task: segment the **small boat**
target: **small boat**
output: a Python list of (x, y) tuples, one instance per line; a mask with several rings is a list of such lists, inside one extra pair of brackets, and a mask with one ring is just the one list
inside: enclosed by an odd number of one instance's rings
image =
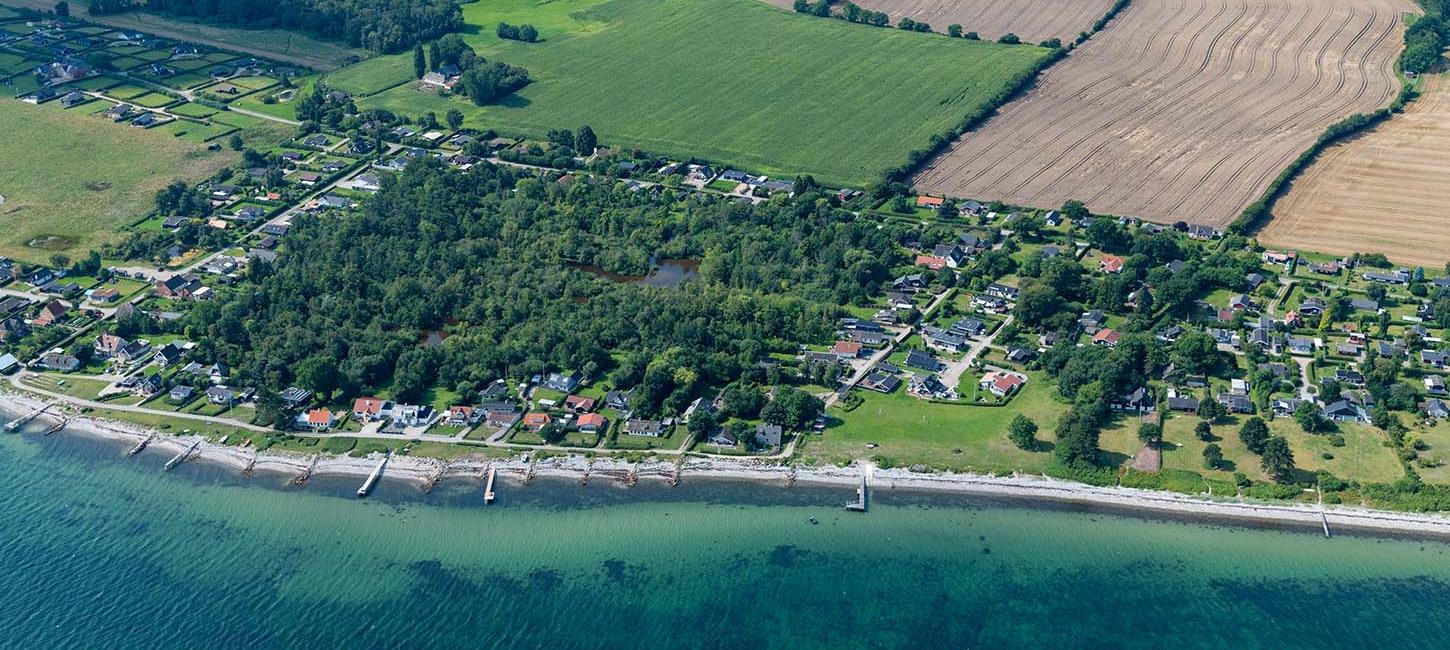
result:
[(808, 518), (808, 520), (812, 525), (818, 525), (819, 523), (818, 519), (816, 517), (812, 516)]

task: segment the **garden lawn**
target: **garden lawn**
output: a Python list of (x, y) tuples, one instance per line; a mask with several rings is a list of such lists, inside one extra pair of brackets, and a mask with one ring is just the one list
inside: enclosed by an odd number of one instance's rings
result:
[[(479, 108), (461, 98), (440, 96), (408, 82), (358, 102), (362, 108), (383, 108), (411, 116), (460, 108), (471, 126), (538, 137), (550, 129), (591, 125), (604, 143), (632, 146), (676, 157), (698, 156), (779, 176), (806, 172), (833, 184), (864, 184), (906, 161), (908, 152), (925, 146), (930, 136), (953, 128), (1016, 75), (1032, 68), (1049, 51), (1032, 46), (1008, 46), (795, 15), (754, 0), (611, 0), (568, 16), (579, 27), (531, 44), (501, 40), (488, 28), (467, 37), (483, 57), (525, 67), (536, 81), (498, 104)], [(411, 78), (410, 55), (374, 59), (330, 74), (329, 82), (346, 89), (363, 89), (351, 81), (366, 67), (371, 88)], [(548, 6), (537, 14), (547, 26), (559, 13)], [(519, 22), (533, 22), (530, 11), (507, 12)], [(470, 14), (479, 19), (493, 11), (481, 6)]]
[[(931, 403), (906, 395), (903, 388), (889, 395), (859, 390), (864, 402), (850, 413), (835, 407), (828, 411), (828, 416), (842, 420), (822, 433), (806, 437), (804, 457), (836, 463), (858, 458), (872, 458), (898, 466), (921, 464), (948, 469), (1008, 472), (1014, 470), (1039, 471), (1053, 461), (1046, 451), (1024, 451), (1015, 447), (1006, 437), (1010, 422), (1017, 414), (1025, 414), (1039, 425), (1038, 439), (1050, 441), (1058, 420), (1069, 406), (1053, 398), (1055, 390), (1040, 373), (1029, 373), (1029, 383), (1007, 406), (999, 407)], [(867, 443), (876, 443), (877, 449), (867, 449)]]
[(54, 252), (64, 252), (74, 258), (97, 245), (120, 238), (117, 229), (133, 221), (149, 210), (156, 192), (174, 179), (201, 180), (237, 157), (233, 151), (207, 152), (204, 146), (173, 137), (165, 133), (113, 123), (81, 113), (64, 111), (55, 103), (37, 106), (0, 98), (0, 131), (8, 135), (0, 139), (0, 160), (25, 161), (21, 164), (0, 165), (0, 194), (6, 198), (0, 206), (0, 255), (44, 264)]

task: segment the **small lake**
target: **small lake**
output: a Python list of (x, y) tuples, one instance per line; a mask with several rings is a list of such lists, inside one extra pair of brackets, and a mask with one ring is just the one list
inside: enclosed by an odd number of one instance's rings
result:
[(674, 288), (686, 281), (697, 277), (701, 261), (697, 259), (659, 259), (654, 261), (653, 270), (647, 275), (628, 275), (611, 272), (598, 266), (573, 263), (568, 264), (569, 267), (617, 283), (641, 284), (661, 288)]

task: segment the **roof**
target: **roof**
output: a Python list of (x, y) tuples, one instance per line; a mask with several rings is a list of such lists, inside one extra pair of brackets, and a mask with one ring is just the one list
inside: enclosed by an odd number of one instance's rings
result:
[(858, 342), (842, 341), (837, 341), (833, 347), (832, 351), (838, 354), (857, 355), (862, 348), (862, 344)]
[(307, 412), (306, 417), (306, 421), (310, 424), (329, 424), (333, 419), (333, 415), (330, 410), (323, 408), (319, 408)]
[(1115, 344), (1119, 341), (1119, 336), (1117, 332), (1108, 328), (1104, 328), (1092, 337), (1095, 343), (1103, 342), (1101, 343)]
[(601, 415), (597, 413), (587, 413), (579, 416), (576, 422), (579, 427), (592, 426), (596, 427), (601, 426), (605, 423), (605, 418)]
[(926, 207), (937, 207), (944, 204), (944, 199), (940, 197), (924, 196), (919, 196), (916, 201), (916, 205)]
[(353, 412), (372, 415), (380, 413), (386, 401), (380, 398), (373, 397), (357, 398), (353, 405)]

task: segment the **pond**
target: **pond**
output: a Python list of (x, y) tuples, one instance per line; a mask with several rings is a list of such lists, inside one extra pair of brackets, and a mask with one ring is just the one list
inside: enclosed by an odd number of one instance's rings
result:
[(663, 288), (674, 288), (686, 281), (697, 277), (701, 261), (697, 259), (659, 259), (654, 261), (653, 270), (647, 275), (628, 275), (611, 272), (596, 265), (570, 263), (568, 267), (618, 283), (640, 284)]

